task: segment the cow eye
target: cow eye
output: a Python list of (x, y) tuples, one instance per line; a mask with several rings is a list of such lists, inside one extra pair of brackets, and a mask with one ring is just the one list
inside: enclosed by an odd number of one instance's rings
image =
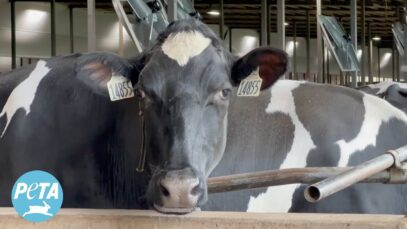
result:
[(144, 99), (145, 95), (145, 93), (141, 88), (137, 88), (136, 90), (135, 88), (135, 95), (140, 99)]
[(224, 89), (220, 91), (221, 98), (224, 99), (228, 99), (230, 96), (232, 91), (230, 90), (232, 89)]

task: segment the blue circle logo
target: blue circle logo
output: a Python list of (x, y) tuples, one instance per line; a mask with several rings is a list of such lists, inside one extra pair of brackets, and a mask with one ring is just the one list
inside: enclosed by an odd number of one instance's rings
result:
[(26, 220), (32, 222), (42, 222), (50, 219), (57, 214), (61, 207), (63, 200), (63, 193), (61, 185), (55, 177), (49, 173), (38, 170), (31, 171), (24, 174), (16, 181), (13, 187), (11, 197), (13, 205), (18, 214)]

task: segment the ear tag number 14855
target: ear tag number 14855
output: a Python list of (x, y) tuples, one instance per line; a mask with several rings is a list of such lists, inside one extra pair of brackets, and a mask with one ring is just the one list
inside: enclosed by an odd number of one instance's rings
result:
[(262, 78), (260, 78), (259, 74), (259, 70), (258, 68), (250, 74), (246, 79), (242, 80), (240, 84), (237, 92), (237, 96), (246, 97), (255, 97), (259, 96), (262, 83)]
[(133, 87), (131, 81), (126, 78), (123, 76), (113, 72), (111, 79), (107, 84), (109, 94), (111, 101), (115, 101), (129, 98), (134, 97), (134, 92)]

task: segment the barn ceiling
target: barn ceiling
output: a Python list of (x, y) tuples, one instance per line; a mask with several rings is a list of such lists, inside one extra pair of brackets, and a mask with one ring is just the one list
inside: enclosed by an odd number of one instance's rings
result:
[[(391, 26), (394, 22), (399, 21), (402, 14), (402, 0), (398, 1), (391, 0), (366, 0), (365, 14), (366, 26), (366, 36), (369, 23), (372, 36), (380, 36), (382, 39), (378, 45), (383, 46), (392, 46), (392, 39)], [(224, 0), (225, 24), (232, 28), (251, 28), (260, 30), (261, 0)], [(297, 36), (306, 37), (307, 33), (307, 15), (309, 12), (311, 24), (310, 29), (311, 37), (316, 37), (316, 0), (285, 0), (285, 8), (286, 20), (289, 24), (286, 28), (286, 36), (294, 36), (294, 22), (296, 25), (296, 32)], [(322, 14), (336, 17), (344, 27), (347, 32), (350, 32), (350, 0), (334, 0), (326, 1), (322, 0)], [(219, 17), (212, 16), (207, 14), (208, 9), (219, 8), (218, 1), (211, 1), (195, 0), (195, 7), (201, 14), (206, 23), (218, 23)], [(277, 16), (277, 0), (269, 0), (269, 26), (270, 32), (276, 32)], [(361, 7), (362, 1), (358, 1), (358, 37), (360, 38), (362, 24), (361, 23)]]
[[(372, 36), (379, 36), (383, 39), (376, 44), (382, 47), (392, 47), (392, 41), (391, 26), (394, 22), (399, 21), (402, 13), (403, 0), (366, 0), (365, 13), (366, 17), (366, 37), (367, 35), (367, 26), (370, 25)], [(231, 28), (252, 28), (260, 31), (261, 5), (261, 0), (224, 0), (225, 25)], [(286, 20), (289, 24), (286, 28), (286, 36), (293, 36), (294, 32), (294, 22), (296, 25), (296, 35), (302, 37), (306, 37), (307, 31), (307, 14), (309, 14), (311, 23), (310, 29), (311, 37), (316, 37), (316, 0), (285, 0), (285, 6)], [(322, 14), (336, 17), (344, 27), (346, 31), (350, 32), (350, 0), (322, 0)], [(195, 7), (200, 13), (206, 23), (215, 24), (219, 23), (219, 17), (208, 15), (207, 12), (211, 9), (219, 9), (219, 0), (194, 0)], [(270, 32), (276, 32), (277, 8), (277, 0), (269, 0), (269, 28)], [(56, 0), (56, 2), (65, 3), (75, 7), (86, 7), (86, 0)], [(96, 6), (100, 9), (113, 10), (110, 0), (96, 0)], [(362, 0), (358, 0), (358, 37), (360, 43), (361, 33), (361, 8)]]

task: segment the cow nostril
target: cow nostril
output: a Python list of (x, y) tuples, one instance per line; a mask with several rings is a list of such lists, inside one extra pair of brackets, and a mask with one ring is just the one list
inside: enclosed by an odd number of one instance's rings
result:
[(170, 196), (170, 194), (167, 188), (166, 188), (161, 184), (160, 183), (160, 188), (163, 195), (166, 197)]
[(191, 193), (191, 194), (195, 196), (200, 194), (200, 191), (201, 193), (199, 182), (197, 185), (192, 188)]

